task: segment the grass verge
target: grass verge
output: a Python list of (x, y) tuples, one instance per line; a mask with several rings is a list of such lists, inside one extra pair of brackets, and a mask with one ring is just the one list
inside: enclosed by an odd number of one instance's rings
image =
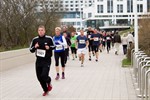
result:
[(122, 60), (122, 67), (129, 67), (131, 65), (131, 61), (128, 59), (126, 58)]

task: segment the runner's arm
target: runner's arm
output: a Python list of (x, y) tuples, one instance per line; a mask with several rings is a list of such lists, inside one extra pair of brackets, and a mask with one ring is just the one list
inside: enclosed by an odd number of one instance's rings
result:
[(34, 39), (33, 39), (30, 44), (30, 45), (29, 49), (31, 53), (34, 53), (36, 49), (35, 46)]

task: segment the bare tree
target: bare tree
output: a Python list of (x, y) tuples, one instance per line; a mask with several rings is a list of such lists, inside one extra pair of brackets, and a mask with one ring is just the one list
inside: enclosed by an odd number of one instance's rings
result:
[(139, 32), (139, 40), (140, 48), (142, 48), (149, 56), (150, 54), (150, 14), (143, 16), (145, 18), (140, 19), (139, 22), (139, 27), (140, 25)]
[[(11, 49), (11, 48), (19, 45), (20, 46), (28, 45), (31, 40), (35, 34), (37, 30), (37, 26), (41, 24), (45, 25), (46, 29), (47, 29), (47, 33), (53, 33), (54, 27), (59, 25), (60, 16), (58, 16), (58, 13), (60, 2), (57, 1), (59, 0), (49, 0), (49, 2), (47, 2), (47, 0), (7, 0), (1, 0), (0, 5), (0, 46), (5, 48), (7, 49)], [(40, 5), (37, 5), (37, 1), (38, 2), (42, 3), (42, 12), (38, 13), (34, 10)], [(52, 3), (53, 5), (53, 7), (49, 7)]]

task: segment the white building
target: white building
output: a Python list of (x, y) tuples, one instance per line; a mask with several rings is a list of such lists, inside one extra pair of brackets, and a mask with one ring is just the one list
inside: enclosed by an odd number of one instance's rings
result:
[[(63, 14), (63, 18), (61, 20), (62, 25), (72, 25), (77, 28), (85, 27), (89, 26), (96, 27), (104, 26), (104, 23), (115, 25), (125, 24), (132, 25), (133, 23), (134, 14), (133, 11), (134, 7), (133, 4), (133, 0), (55, 0), (56, 1), (60, 2), (61, 4), (59, 8), (60, 13), (61, 12), (66, 12)], [(138, 15), (140, 16), (149, 12), (150, 14), (150, 0), (137, 0), (138, 4), (137, 3), (138, 11)], [(45, 0), (45, 3), (47, 3), (51, 5), (48, 5), (50, 8), (54, 6), (50, 3), (54, 0), (52, 0)], [(41, 6), (39, 6), (37, 10), (39, 12), (41, 12), (40, 7)], [(37, 0), (39, 5), (41, 5), (40, 4), (40, 0)]]
[[(85, 25), (95, 27), (104, 26), (105, 22), (105, 21), (112, 25), (131, 25), (133, 24), (134, 14), (133, 10), (134, 8), (133, 0), (95, 0), (94, 5), (90, 7), (85, 7), (83, 10), (84, 20), (87, 24)], [(137, 0), (137, 10), (139, 17), (145, 14), (150, 13), (150, 0)], [(96, 10), (93, 10), (94, 9)]]

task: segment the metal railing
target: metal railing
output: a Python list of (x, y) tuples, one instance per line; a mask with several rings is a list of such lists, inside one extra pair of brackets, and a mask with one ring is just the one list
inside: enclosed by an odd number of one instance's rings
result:
[(134, 49), (132, 49), (131, 52), (131, 65), (133, 69), (133, 73), (134, 85), (138, 93), (137, 94), (138, 97), (142, 98), (142, 100), (148, 100), (148, 98), (150, 99), (148, 95), (149, 93), (150, 95), (150, 91), (147, 90), (150, 88), (150, 87), (148, 87), (150, 77), (148, 77), (150, 74), (149, 75), (150, 71), (150, 57), (149, 57), (144, 53), (145, 52), (140, 50), (137, 52), (136, 53)]

